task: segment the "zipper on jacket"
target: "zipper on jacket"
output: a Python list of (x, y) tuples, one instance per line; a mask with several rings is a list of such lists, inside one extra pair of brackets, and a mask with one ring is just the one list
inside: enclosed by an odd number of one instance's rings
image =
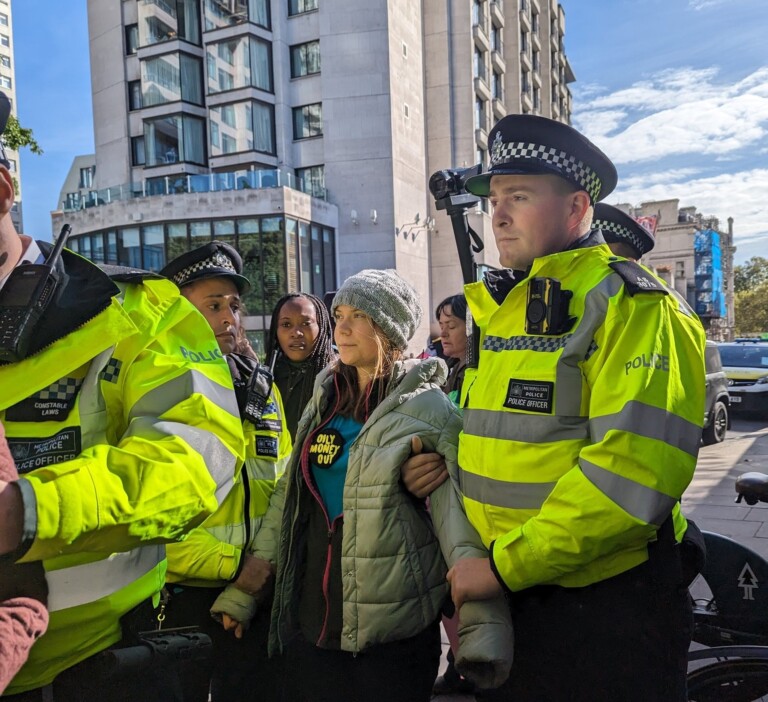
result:
[(323, 595), (325, 602), (325, 611), (323, 623), (316, 645), (320, 646), (327, 633), (328, 620), (330, 615), (329, 585), (332, 557), (332, 542), (335, 532), (336, 524), (341, 515), (335, 519), (327, 533), (328, 539), (326, 561), (322, 584)]

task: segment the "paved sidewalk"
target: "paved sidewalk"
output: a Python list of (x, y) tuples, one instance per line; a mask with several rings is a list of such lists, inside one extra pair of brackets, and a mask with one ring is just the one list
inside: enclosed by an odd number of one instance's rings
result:
[(748, 546), (764, 557), (768, 559), (768, 505), (761, 503), (751, 508), (745, 503), (735, 504), (736, 493), (734, 487), (736, 478), (745, 472), (756, 471), (768, 473), (768, 421), (750, 421), (734, 418), (732, 429), (723, 443), (701, 448), (694, 479), (683, 497), (682, 506), (685, 514), (695, 520), (701, 529), (726, 535)]

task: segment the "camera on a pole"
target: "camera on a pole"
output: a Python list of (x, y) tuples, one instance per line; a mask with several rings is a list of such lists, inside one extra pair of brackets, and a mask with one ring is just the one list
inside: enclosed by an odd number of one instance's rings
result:
[(460, 169), (448, 169), (435, 172), (429, 179), (429, 188), (436, 201), (437, 210), (445, 209), (450, 213), (449, 208), (455, 207), (468, 210), (480, 201), (479, 197), (469, 194), (465, 189), (464, 184), (469, 177), (480, 174), (482, 170), (482, 164)]

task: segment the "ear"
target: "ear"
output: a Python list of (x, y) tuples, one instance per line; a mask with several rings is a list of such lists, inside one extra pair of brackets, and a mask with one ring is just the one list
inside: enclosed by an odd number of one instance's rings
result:
[(13, 178), (8, 169), (4, 166), (0, 166), (0, 218), (9, 213), (14, 202), (15, 198), (15, 189), (13, 183)]
[(579, 190), (570, 194), (570, 207), (568, 217), (568, 226), (570, 231), (573, 231), (580, 227), (586, 216), (588, 211), (592, 205), (590, 198), (587, 192), (583, 190)]

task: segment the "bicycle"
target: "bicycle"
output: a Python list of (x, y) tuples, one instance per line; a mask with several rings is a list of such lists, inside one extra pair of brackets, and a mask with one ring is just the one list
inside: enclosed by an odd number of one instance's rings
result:
[[(751, 549), (727, 537), (704, 531), (707, 553), (707, 562), (700, 576), (711, 592), (711, 598), (694, 599), (694, 616), (693, 641), (708, 647), (689, 651), (688, 695), (690, 702), (751, 702), (768, 701), (768, 561)], [(736, 481), (737, 502), (744, 501), (750, 505), (768, 501), (768, 475), (747, 472)]]

